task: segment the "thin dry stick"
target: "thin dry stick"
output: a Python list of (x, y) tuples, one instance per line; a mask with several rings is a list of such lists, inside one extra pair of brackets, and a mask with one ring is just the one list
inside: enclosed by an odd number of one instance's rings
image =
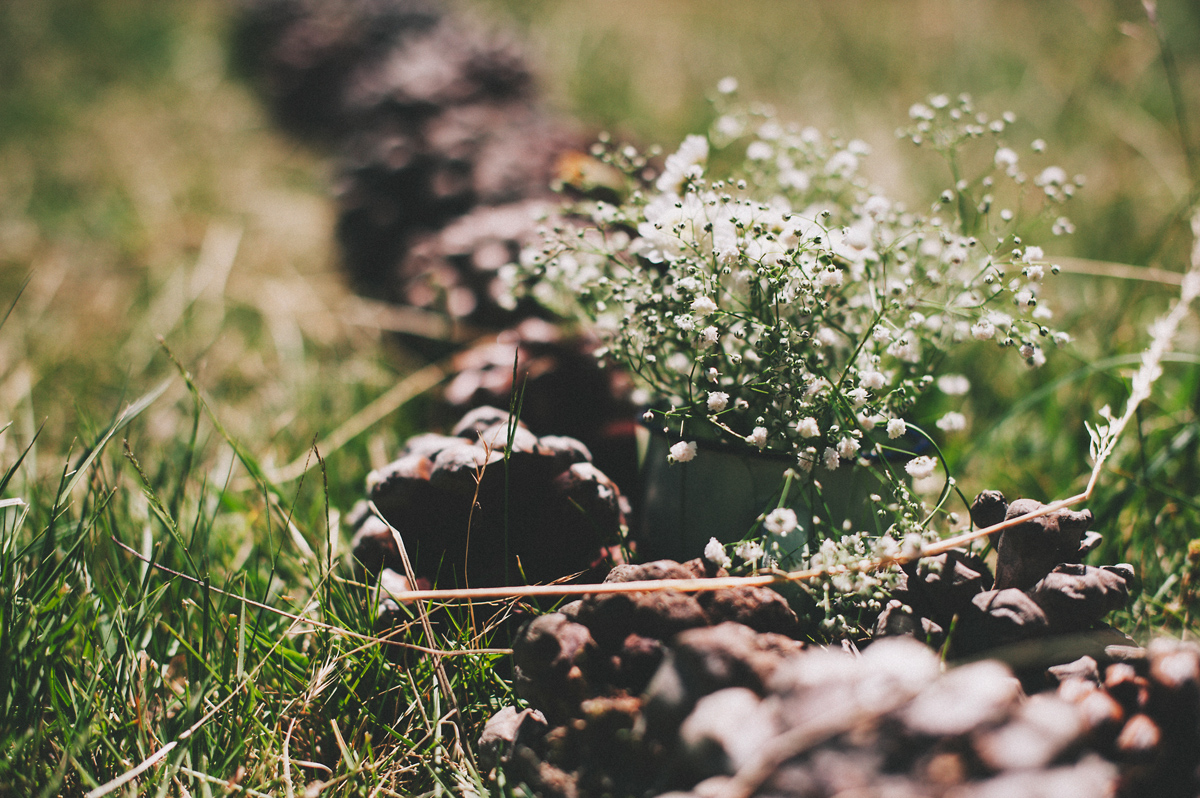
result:
[(486, 330), (469, 325), (440, 312), (425, 310), (409, 306), (401, 306), (378, 300), (373, 300), (351, 295), (344, 302), (340, 315), (344, 324), (376, 330), (409, 334), (440, 342), (469, 343), (485, 335)]
[(134, 779), (166, 757), (178, 744), (178, 740), (169, 743), (148, 757), (137, 766), (105, 784), (90, 791), (86, 794), (85, 798), (100, 798), (118, 789)]
[(1180, 273), (1152, 267), (1141, 267), (1120, 263), (1073, 257), (1055, 258), (1054, 262), (1065, 272), (1084, 275), (1146, 281), (1179, 286), (1183, 282), (1184, 275)]
[[(425, 367), (408, 376), (369, 404), (316, 444), (317, 448), (327, 456), (349, 442), (415, 397), (434, 387), (448, 376), (450, 366), (449, 359)], [(270, 474), (274, 483), (291, 482), (306, 473), (314, 464), (307, 450), (305, 454)]]
[(1180, 279), (1181, 293), (1167, 314), (1151, 325), (1152, 342), (1143, 355), (1141, 367), (1133, 379), (1131, 393), (1122, 417), (1111, 423), (1099, 442), (1094, 464), (1084, 492), (1047, 504), (1037, 510), (996, 524), (942, 540), (910, 555), (867, 558), (853, 564), (744, 577), (732, 577), (708, 579), (674, 579), (581, 585), (541, 585), (469, 589), (415, 590), (393, 594), (393, 599), (400, 601), (507, 599), (546, 596), (562, 597), (613, 593), (662, 591), (707, 592), (737, 587), (767, 586), (783, 582), (805, 581), (850, 572), (874, 570), (945, 552), (1000, 531), (1077, 504), (1089, 499), (1106, 462), (1122, 433), (1162, 372), (1161, 363), (1192, 303), (1200, 294), (1200, 212), (1191, 220), (1195, 241), (1191, 257), (1191, 268)]
[(227, 792), (242, 792), (254, 798), (275, 798), (277, 797), (241, 785), (228, 780), (219, 778), (184, 766), (180, 766), (178, 771), (184, 774), (203, 781), (223, 787)]
[(283, 779), (287, 798), (294, 798), (294, 790), (291, 779), (290, 756), (289, 751), (290, 741), (296, 720), (292, 719), (284, 738), (283, 751)]

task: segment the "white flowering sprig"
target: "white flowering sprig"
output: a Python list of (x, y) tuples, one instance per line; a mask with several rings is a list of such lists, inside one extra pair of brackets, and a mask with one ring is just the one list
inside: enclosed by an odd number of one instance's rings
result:
[[(1021, 269), (1021, 277), (1033, 283), (1040, 282), (1047, 269), (1057, 274), (1057, 268), (1047, 263), (1041, 246), (1023, 246), (1022, 235), (1047, 221), (1054, 237), (1072, 233), (1075, 225), (1058, 210), (1085, 183), (1082, 175), (1070, 177), (1062, 167), (1053, 164), (1033, 166), (1037, 173), (1031, 179), (1023, 156), (1006, 139), (1010, 126), (1017, 120), (1010, 111), (993, 118), (975, 108), (971, 96), (964, 93), (953, 100), (946, 95), (934, 95), (910, 107), (909, 114), (913, 124), (896, 132), (919, 147), (929, 147), (942, 154), (949, 168), (953, 185), (939, 196), (938, 203), (954, 206), (960, 228), (967, 234), (994, 240), (996, 250), (1012, 249), (1013, 263)], [(975, 140), (985, 140), (991, 143), (990, 157), (969, 176), (961, 152)], [(1041, 157), (1046, 148), (1046, 142), (1037, 138), (1027, 146), (1033, 158)]]
[[(861, 171), (871, 149), (864, 143), (781, 122), (768, 108), (723, 108), (707, 136), (690, 136), (651, 173), (650, 162), (630, 149), (604, 143), (592, 152), (627, 174), (630, 185), (622, 200), (580, 202), (544, 230), (540, 244), (525, 251), (511, 274), (514, 286), (566, 318), (588, 320), (604, 344), (600, 355), (631, 373), (647, 407), (645, 422), (670, 434), (672, 468), (704, 457), (708, 443), (785, 456), (792, 465), (778, 501), (739, 542), (710, 541), (704, 556), (737, 574), (784, 566), (840, 572), (811, 591), (831, 636), (850, 632), (876, 611), (889, 577), (856, 566), (932, 536), (929, 524), (954, 489), (943, 458), (911, 413), (917, 400), (935, 388), (946, 396), (963, 396), (970, 388), (964, 377), (939, 371), (948, 349), (980, 341), (1016, 351), (1032, 367), (1045, 362), (1045, 349), (1070, 340), (1050, 327), (1041, 287), (1057, 271), (1030, 237), (1032, 218), (1056, 217), (1054, 233), (1071, 227), (1058, 210), (1076, 185), (1046, 166), (1030, 183), (1006, 138), (1010, 119), (989, 120), (976, 114), (966, 99), (931, 98), (913, 109), (912, 140), (934, 147), (949, 163), (952, 183), (921, 213), (873, 188)], [(874, 493), (864, 519), (828, 518), (821, 482), (850, 468), (870, 468)], [(814, 499), (801, 519), (786, 498), (794, 480)], [(944, 435), (962, 431), (969, 421), (953, 410), (935, 423)], [(1036, 201), (1006, 202), (1012, 192), (1039, 190)], [(940, 493), (932, 511), (916, 494), (929, 495), (940, 479)], [(986, 158), (970, 160), (963, 152), (986, 143)], [(922, 437), (931, 445), (937, 459), (913, 448)], [(963, 176), (972, 162), (979, 174)]]
[[(1049, 267), (1040, 248), (1023, 242), (1016, 230), (1023, 219), (990, 208), (986, 192), (995, 185), (991, 173), (969, 181), (959, 177), (926, 214), (912, 212), (872, 188), (860, 171), (869, 146), (780, 122), (767, 108), (722, 112), (709, 136), (689, 136), (654, 175), (627, 147), (603, 146), (595, 152), (630, 171), (630, 180), (643, 186), (618, 204), (590, 201), (571, 208), (574, 219), (546, 229), (542, 244), (524, 253), (516, 281), (545, 305), (570, 318), (588, 318), (605, 342), (604, 355), (634, 374), (655, 420), (690, 448), (672, 447), (671, 460), (681, 463), (704, 454), (689, 445), (711, 439), (789, 456), (806, 474), (873, 461), (921, 394), (930, 389), (946, 349), (975, 338), (1018, 350), (1031, 366), (1045, 362), (1044, 346), (1070, 339), (1046, 326), (1048, 314), (1038, 296)], [(972, 139), (1006, 132), (1009, 116), (992, 121), (973, 113), (967, 100), (932, 99), (914, 107), (915, 140), (932, 142), (953, 164)], [(732, 167), (715, 174), (707, 163), (717, 145), (743, 156)], [(1045, 193), (1047, 205), (1056, 205), (1068, 194), (1058, 174), (1038, 177), (1064, 191)], [(990, 168), (1015, 181), (1010, 157), (997, 151)], [(950, 414), (938, 424), (947, 433), (964, 428), (966, 418)]]
[[(872, 570), (861, 567), (864, 562), (906, 556), (918, 556), (925, 546), (937, 540), (937, 534), (927, 530), (923, 533), (910, 532), (900, 537), (890, 535), (878, 536), (862, 531), (849, 532), (836, 537), (828, 537), (809, 547), (808, 552), (794, 563), (799, 568), (825, 570), (832, 574), (829, 578), (800, 585), (811, 597), (818, 627), (813, 630), (820, 638), (830, 640), (863, 637), (899, 581), (899, 572), (892, 570)], [(713, 537), (704, 550), (705, 558), (719, 568), (726, 568), (731, 574), (746, 575), (774, 568), (775, 562), (760, 540), (751, 539), (725, 545)], [(774, 511), (782, 519), (786, 519), (786, 512)]]

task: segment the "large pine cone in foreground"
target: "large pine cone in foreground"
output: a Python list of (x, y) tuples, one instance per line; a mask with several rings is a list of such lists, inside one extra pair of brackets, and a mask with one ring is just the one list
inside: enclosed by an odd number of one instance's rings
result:
[[(597, 568), (604, 574), (612, 563), (625, 523), (625, 504), (616, 485), (594, 466), (587, 448), (574, 439), (558, 436), (537, 437), (522, 423), (511, 423), (508, 412), (486, 406), (466, 414), (449, 436), (430, 433), (410, 438), (396, 461), (368, 475), (367, 492), (387, 521), (401, 533), (417, 574), (440, 587), (483, 586), (548, 582)], [(351, 523), (357, 524), (353, 555), (368, 572), (376, 573), (385, 568), (403, 573), (403, 566), (389, 528), (373, 516), (359, 509)]]

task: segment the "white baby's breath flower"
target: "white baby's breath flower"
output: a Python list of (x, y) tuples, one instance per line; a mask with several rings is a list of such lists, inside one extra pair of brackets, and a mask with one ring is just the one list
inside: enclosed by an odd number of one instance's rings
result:
[(864, 387), (871, 390), (880, 390), (886, 385), (886, 376), (881, 372), (872, 370), (864, 372), (860, 375), (860, 384)]
[(834, 346), (838, 343), (839, 337), (836, 331), (828, 327), (821, 327), (814, 336), (814, 340), (825, 346), (830, 347)]
[(732, 563), (721, 542), (714, 537), (711, 537), (704, 550), (704, 557), (719, 568), (728, 568)]
[(963, 430), (966, 426), (966, 418), (961, 412), (952, 411), (947, 413), (936, 422), (936, 426), (940, 429), (946, 432), (954, 432)]
[(845, 228), (842, 243), (853, 250), (862, 251), (871, 246), (872, 238), (873, 226), (869, 220), (862, 220)]
[(1066, 172), (1061, 167), (1055, 166), (1050, 166), (1043, 170), (1034, 181), (1039, 187), (1046, 186), (1060, 186), (1066, 183), (1068, 179)]
[(840, 457), (836, 449), (832, 447), (827, 447), (824, 452), (823, 458), (823, 462), (826, 469), (831, 471), (837, 469), (840, 463)]
[(714, 123), (714, 129), (717, 134), (728, 139), (735, 139), (741, 136), (744, 131), (744, 126), (741, 120), (732, 115), (726, 114), (719, 117)]
[(818, 423), (814, 417), (806, 417), (799, 420), (796, 424), (797, 433), (802, 437), (807, 438), (817, 437), (821, 434)]
[(692, 365), (692, 360), (685, 352), (676, 351), (669, 355), (666, 361), (667, 367), (673, 371), (680, 374), (685, 374), (690, 373)]
[(1058, 217), (1052, 226), (1052, 235), (1059, 236), (1072, 233), (1076, 230), (1074, 224), (1066, 217)]
[(783, 135), (784, 131), (783, 127), (776, 121), (769, 119), (759, 127), (757, 133), (758, 137), (766, 141), (773, 141), (777, 140)]
[(913, 336), (906, 334), (888, 345), (887, 352), (898, 359), (910, 363), (920, 363), (921, 355), (920, 347)]
[(774, 154), (774, 148), (766, 142), (762, 141), (753, 141), (748, 146), (746, 152), (747, 159), (752, 160), (762, 161), (770, 159)]
[(762, 557), (764, 553), (761, 545), (758, 541), (752, 540), (739, 543), (735, 548), (735, 554), (742, 560), (753, 563)]
[(1021, 353), (1031, 367), (1039, 367), (1045, 364), (1046, 358), (1041, 348), (1031, 344), (1027, 343), (1021, 347)]
[(834, 287), (842, 285), (844, 278), (842, 271), (835, 268), (820, 272), (817, 277), (817, 283), (822, 287)]
[(738, 79), (732, 76), (728, 76), (721, 79), (717, 84), (717, 91), (722, 94), (728, 95), (737, 91), (739, 84)]
[[(782, 123), (766, 107), (738, 108), (721, 98), (722, 113), (711, 126), (712, 146), (701, 136), (688, 137), (666, 160), (657, 181), (617, 203), (578, 202), (567, 212), (592, 223), (581, 226), (545, 219), (537, 246), (526, 249), (505, 279), (518, 302), (523, 291), (555, 311), (587, 315), (604, 344), (607, 359), (631, 368), (644, 405), (658, 408), (651, 419), (690, 431), (696, 423), (738, 443), (794, 450), (796, 472), (853, 467), (865, 452), (880, 453), (884, 428), (892, 440), (906, 435), (909, 403), (935, 381), (942, 393), (957, 397), (971, 388), (962, 375), (939, 376), (940, 353), (972, 338), (1025, 346), (1021, 353), (1031, 365), (1046, 358), (1031, 342), (1066, 341), (1041, 324), (1049, 317), (1038, 295), (1054, 269), (1036, 243), (1013, 237), (1028, 227), (1026, 207), (1016, 203), (1022, 183), (1038, 181), (1052, 206), (1064, 201), (1077, 187), (1060, 169), (1018, 171), (1033, 156), (1000, 140), (1014, 132), (1009, 118), (977, 114), (968, 98), (939, 95), (912, 106), (909, 138), (918, 145), (961, 140), (964, 153), (979, 138), (994, 167), (977, 182), (959, 181), (929, 210), (912, 210), (875, 193), (859, 175), (867, 145)], [(729, 148), (738, 139), (744, 156), (709, 173), (710, 147)], [(891, 524), (909, 510), (901, 496), (891, 495), (874, 507)], [(856, 562), (872, 552), (839, 542), (833, 562)], [(688, 462), (698, 454), (695, 440), (672, 445), (670, 462)], [(945, 434), (965, 428), (964, 414), (949, 411), (936, 422)], [(633, 148), (623, 148), (618, 156), (625, 166), (645, 168)], [(732, 410), (735, 433), (715, 422)], [(857, 575), (843, 580), (847, 591), (863, 587)], [(734, 92), (736, 81), (724, 80), (717, 91)], [(930, 465), (931, 479), (944, 484), (940, 471)], [(841, 519), (816, 522), (834, 529)], [(1002, 218), (1021, 227), (996, 227)], [(1056, 236), (1070, 224), (1055, 222)], [(772, 516), (767, 530), (784, 521)], [(974, 225), (975, 217), (996, 223)]]
[(723, 411), (727, 407), (729, 399), (729, 393), (717, 391), (715, 392), (709, 392), (707, 399), (707, 407), (709, 411), (715, 413)]
[(813, 447), (808, 447), (800, 452), (797, 458), (797, 466), (802, 472), (807, 474), (811, 472), (817, 461), (817, 450)]
[(872, 219), (878, 219), (887, 214), (891, 207), (891, 202), (884, 197), (877, 195), (872, 195), (863, 205), (863, 212)]
[(851, 404), (852, 408), (856, 410), (865, 405), (869, 398), (869, 392), (864, 388), (860, 387), (851, 390), (847, 393), (847, 397)]
[(677, 193), (681, 188), (684, 180), (694, 167), (701, 165), (707, 160), (709, 150), (707, 138), (697, 135), (689, 135), (684, 140), (677, 151), (666, 158), (663, 172), (656, 182), (656, 188), (661, 192)]
[(764, 520), (764, 527), (769, 533), (784, 537), (798, 526), (798, 520), (795, 511), (789, 508), (777, 508), (769, 513)]
[(899, 542), (890, 536), (886, 535), (878, 539), (875, 548), (876, 557), (892, 559), (900, 555), (901, 549)]
[(937, 387), (943, 393), (950, 396), (956, 396), (963, 395), (969, 392), (970, 388), (970, 383), (967, 377), (961, 374), (947, 374), (937, 378)]
[(694, 459), (697, 453), (697, 444), (694, 442), (685, 442), (681, 441), (671, 446), (670, 449), (669, 461), (676, 462), (688, 462)]
[(915, 458), (907, 463), (905, 467), (906, 472), (916, 479), (923, 479), (932, 475), (938, 462), (933, 458), (928, 456), (921, 456)]
[(971, 326), (971, 336), (977, 340), (990, 340), (995, 334), (995, 327), (989, 320), (982, 319)]
[(793, 168), (782, 171), (779, 176), (779, 181), (782, 186), (793, 189), (800, 192), (807, 191), (811, 184), (811, 179), (808, 173), (802, 170)]
[(934, 112), (926, 105), (922, 103), (916, 103), (911, 106), (908, 112), (910, 118), (917, 120), (922, 120), (926, 121), (934, 119)]
[(825, 168), (827, 174), (843, 177), (847, 177), (856, 172), (859, 167), (859, 158), (854, 154), (846, 150), (838, 152), (827, 161)]

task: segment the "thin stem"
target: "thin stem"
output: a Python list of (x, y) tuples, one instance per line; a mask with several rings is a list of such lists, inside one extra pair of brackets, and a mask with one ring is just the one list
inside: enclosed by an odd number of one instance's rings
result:
[(1194, 186), (1200, 184), (1200, 159), (1193, 144), (1189, 121), (1178, 69), (1173, 52), (1168, 43), (1157, 13), (1157, 3), (1153, 0), (1143, 0), (1143, 6), (1150, 24), (1156, 36), (1176, 118), (1181, 145), (1187, 165), (1190, 181)]

